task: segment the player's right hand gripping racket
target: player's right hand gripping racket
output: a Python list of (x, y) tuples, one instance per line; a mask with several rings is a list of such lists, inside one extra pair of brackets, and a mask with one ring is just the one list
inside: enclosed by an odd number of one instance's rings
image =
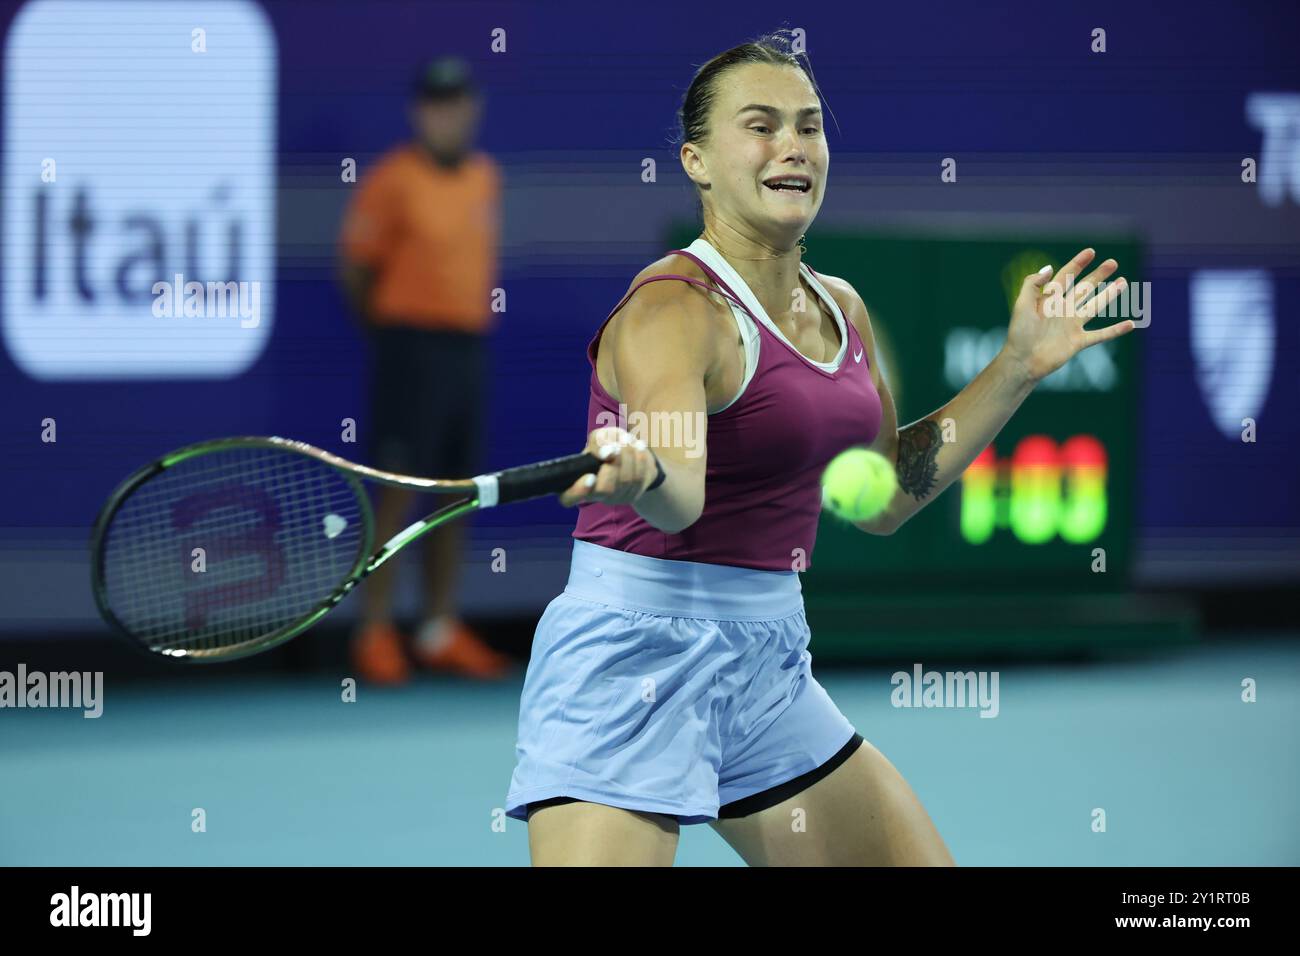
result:
[[(339, 603), (358, 583), (410, 542), (470, 511), (562, 492), (584, 474), (597, 471), (603, 462), (586, 452), (460, 480), (414, 478), (361, 466), (307, 444), (276, 437), (246, 437), (210, 441), (182, 448), (135, 472), (108, 499), (94, 526), (91, 543), (93, 588), (99, 610), (111, 627), (148, 652), (189, 662), (225, 661), (268, 650), (303, 632)], [(361, 479), (454, 498), (375, 549), (372, 511)]]

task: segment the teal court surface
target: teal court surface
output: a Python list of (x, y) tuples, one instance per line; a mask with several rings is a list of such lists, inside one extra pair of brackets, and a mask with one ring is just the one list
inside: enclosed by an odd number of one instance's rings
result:
[[(511, 681), (490, 686), (428, 676), (396, 691), (359, 687), (356, 703), (342, 703), (339, 678), (257, 676), (193, 682), (106, 684), (102, 717), (87, 720), (76, 710), (0, 709), (0, 863), (11, 865), (525, 865), (528, 861), (526, 826), (501, 812), (513, 765), (520, 673)], [(999, 667), (999, 715), (982, 719), (977, 708), (909, 709), (891, 706), (891, 669), (813, 669), (843, 712), (908, 778), (962, 865), (1298, 865), (1300, 851), (1300, 644), (1242, 636), (1180, 653), (1104, 664)], [(740, 859), (707, 825), (683, 827), (677, 865), (742, 865)], [(1257, 682), (1257, 702), (1241, 701), (1244, 678)], [(1106, 832), (1093, 832), (1095, 808), (1105, 810)], [(192, 829), (196, 808), (203, 810), (205, 832)]]

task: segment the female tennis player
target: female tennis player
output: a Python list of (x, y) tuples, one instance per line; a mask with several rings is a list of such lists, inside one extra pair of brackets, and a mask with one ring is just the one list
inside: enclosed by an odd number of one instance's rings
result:
[[(798, 570), (810, 565), (820, 508), (820, 474), (835, 455), (852, 445), (868, 445), (896, 464), (900, 488), (879, 518), (857, 525), (869, 534), (890, 534), (951, 484), (991, 441), (1038, 381), (1083, 348), (1132, 330), (1128, 320), (1091, 332), (1082, 327), (1124, 287), (1123, 279), (1096, 291), (1118, 264), (1107, 259), (1080, 283), (1069, 283), (1095, 256), (1084, 249), (1049, 282), (1050, 268), (1024, 279), (1001, 353), (946, 406), (901, 429), (880, 370), (868, 312), (852, 286), (802, 264), (800, 240), (823, 204), (829, 160), (815, 80), (780, 32), (721, 53), (698, 70), (681, 105), (681, 162), (702, 200), (704, 235), (645, 269), (587, 346), (591, 370), (587, 450), (605, 459), (598, 473), (579, 480), (560, 499), (579, 506), (569, 583), (539, 620), (521, 699), (516, 764), (506, 813), (527, 821), (534, 865), (671, 865), (681, 824), (709, 822), (750, 865), (952, 865), (953, 859), (919, 800), (892, 764), (860, 736), (812, 676)], [(960, 442), (943, 443), (938, 422), (957, 420)], [(636, 415), (650, 427), (634, 432), (620, 425)], [(652, 425), (656, 421), (685, 424), (676, 433)], [(706, 438), (688, 442), (697, 420)]]

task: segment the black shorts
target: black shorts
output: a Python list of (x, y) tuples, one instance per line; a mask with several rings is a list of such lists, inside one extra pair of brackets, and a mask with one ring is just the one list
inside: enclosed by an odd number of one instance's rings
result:
[(439, 478), (462, 478), (477, 475), (481, 460), (487, 391), (487, 346), (483, 336), (464, 332), (381, 326), (370, 330), (371, 363), (369, 448), (373, 467), (415, 476)]

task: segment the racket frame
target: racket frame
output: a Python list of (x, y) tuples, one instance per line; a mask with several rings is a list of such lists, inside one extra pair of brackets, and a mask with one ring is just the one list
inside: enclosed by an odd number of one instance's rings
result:
[[(351, 592), (357, 584), (408, 544), (441, 525), (471, 511), (556, 493), (583, 474), (597, 472), (605, 461), (586, 452), (528, 464), (466, 479), (430, 479), (398, 474), (358, 464), (303, 442), (272, 436), (243, 436), (203, 441), (172, 451), (128, 476), (109, 497), (92, 528), (90, 545), (92, 589), (98, 610), (111, 629), (138, 650), (150, 656), (195, 663), (226, 661), (256, 654), (283, 643), (307, 630)], [(364, 541), (352, 570), (322, 602), (298, 620), (267, 635), (223, 648), (152, 648), (128, 629), (109, 606), (103, 556), (108, 529), (118, 510), (143, 483), (188, 459), (231, 448), (274, 449), (313, 458), (340, 473), (355, 493), (364, 521)], [(373, 511), (360, 477), (379, 484), (436, 494), (462, 496), (397, 533), (378, 550), (374, 551)]]
[[(118, 635), (147, 656), (189, 663), (224, 662), (260, 653), (287, 642), (312, 626), (347, 596), (365, 578), (410, 543), (439, 526), (479, 507), (477, 497), (462, 498), (434, 511), (404, 529), (375, 551), (373, 512), (368, 493), (359, 476), (380, 484), (438, 494), (477, 495), (477, 486), (473, 480), (441, 480), (402, 475), (360, 465), (306, 443), (274, 436), (248, 436), (210, 440), (182, 447), (138, 469), (117, 486), (101, 510), (92, 529), (90, 542), (92, 590), (99, 613)], [(364, 535), (355, 564), (332, 593), (300, 619), (269, 634), (234, 645), (219, 648), (177, 649), (153, 649), (129, 630), (108, 605), (104, 554), (109, 525), (124, 503), (147, 481), (189, 459), (233, 448), (274, 449), (313, 458), (339, 472), (355, 493), (363, 518)]]

